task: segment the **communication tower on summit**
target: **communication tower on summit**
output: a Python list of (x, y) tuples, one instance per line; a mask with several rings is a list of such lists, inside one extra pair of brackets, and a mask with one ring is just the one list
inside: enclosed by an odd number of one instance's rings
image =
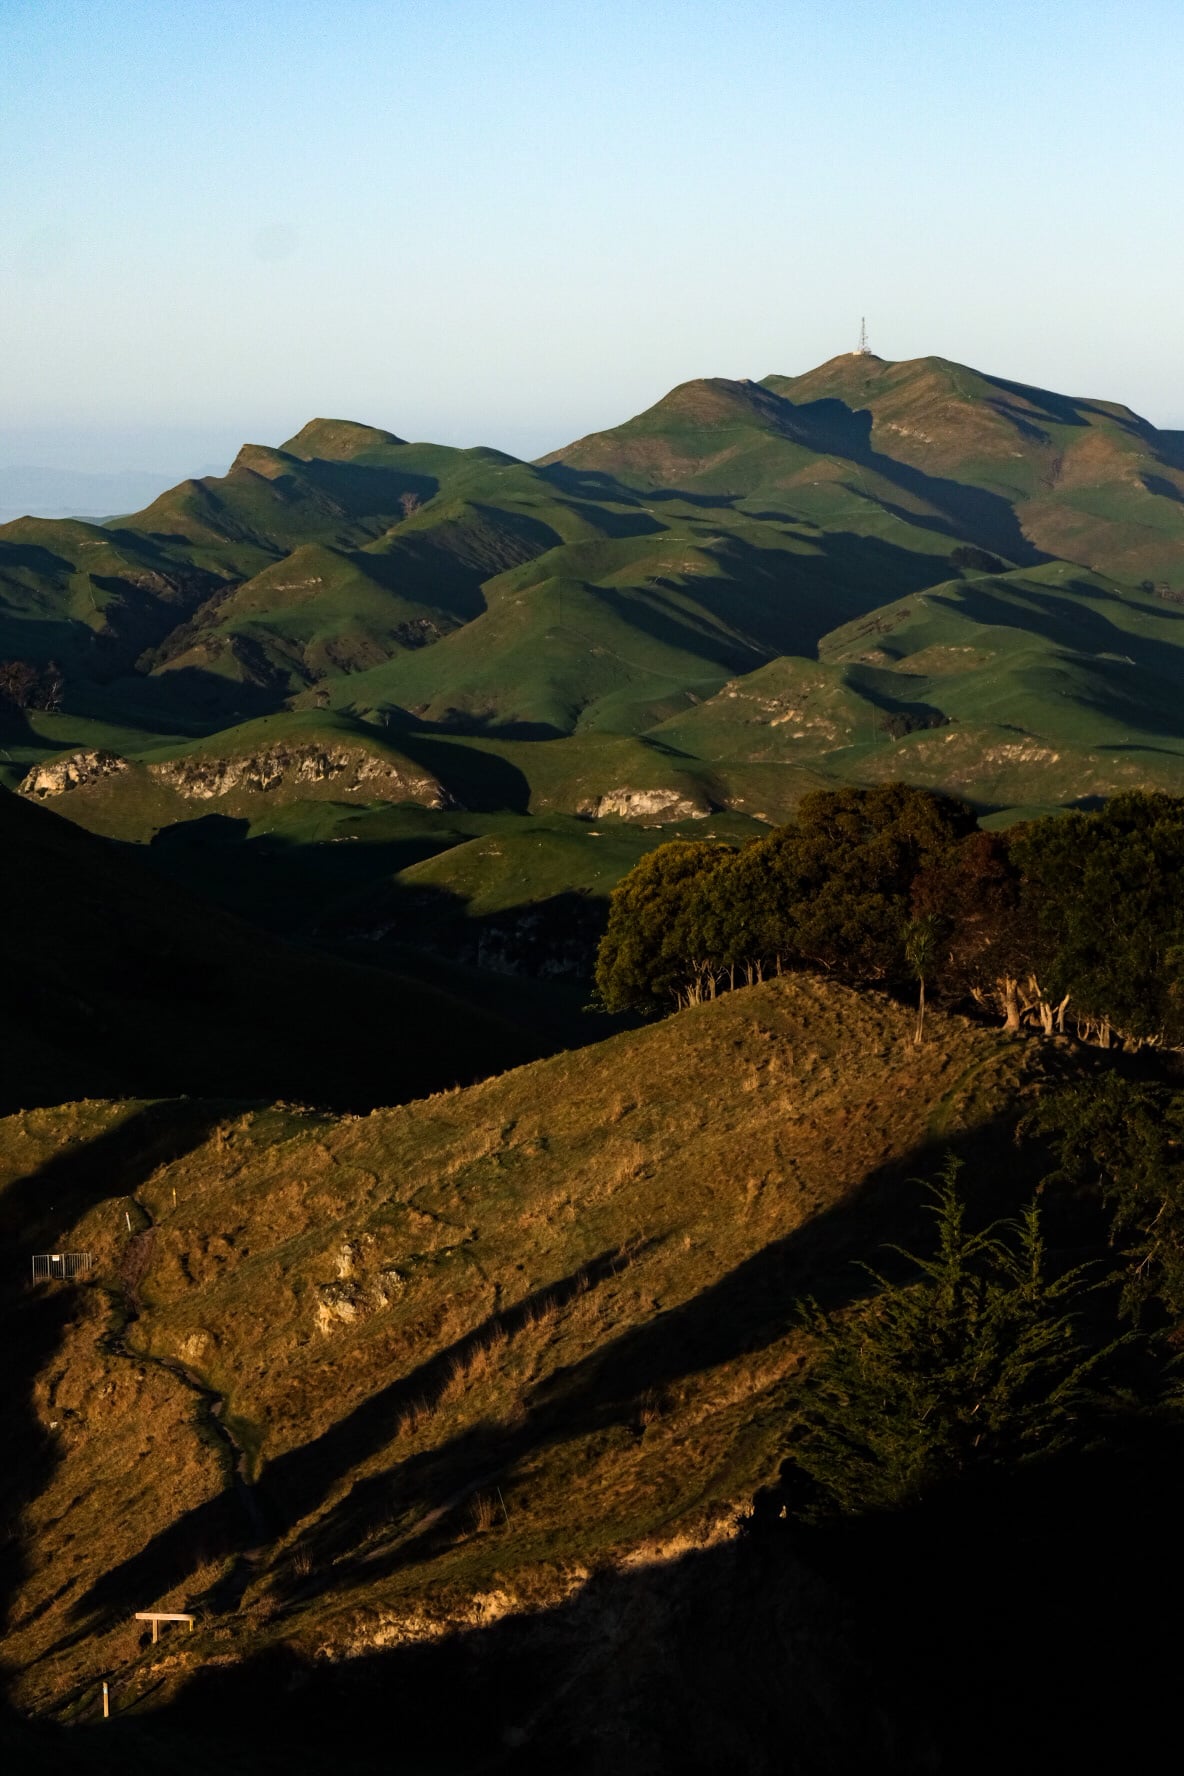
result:
[(861, 317), (861, 323), (859, 347), (858, 349), (859, 355), (871, 355), (868, 340), (866, 324), (866, 317)]

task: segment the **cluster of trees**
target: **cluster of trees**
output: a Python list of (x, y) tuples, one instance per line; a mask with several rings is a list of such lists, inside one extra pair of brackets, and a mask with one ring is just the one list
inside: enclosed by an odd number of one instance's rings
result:
[(973, 1001), (1015, 1029), (1031, 1024), (1049, 1034), (1071, 1028), (1086, 1041), (1179, 1046), (1184, 1036), (1184, 799), (1157, 794), (1118, 795), (1097, 812), (1066, 812), (993, 833), (979, 830), (972, 810), (952, 799), (892, 782), (875, 788), (817, 792), (803, 799), (796, 821), (740, 848), (712, 841), (673, 841), (646, 855), (615, 889), (597, 963), (597, 989), (607, 1009), (682, 1007), (789, 969), (813, 970), (853, 985), (920, 986), (922, 1013), (926, 989), (952, 1004)]

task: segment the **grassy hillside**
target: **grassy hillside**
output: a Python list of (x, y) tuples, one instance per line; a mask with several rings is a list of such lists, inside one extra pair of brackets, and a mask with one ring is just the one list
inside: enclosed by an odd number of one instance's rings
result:
[[(395, 1709), (408, 1766), (423, 1771), (491, 1768), (516, 1755), (582, 1769), (575, 1747), (683, 1743), (684, 1678), (663, 1699), (661, 1659), (705, 1559), (729, 1558), (738, 1510), (776, 1473), (803, 1349), (796, 1305), (808, 1290), (836, 1303), (864, 1286), (854, 1261), (910, 1228), (919, 1193), (906, 1181), (952, 1147), (967, 1153), (976, 1189), (995, 1191), (1015, 1111), (1034, 1081), (1031, 1049), (944, 1016), (918, 1051), (904, 1007), (816, 982), (788, 978), (478, 1086), (359, 1119), (222, 1104), (89, 1103), (30, 1112), (0, 1123), (0, 1212), (26, 1249), (85, 1246), (98, 1256), (92, 1281), (14, 1298), (23, 1386), (9, 1395), (7, 1433), (39, 1452), (23, 1473), (23, 1530), (9, 1570), (14, 1697), (23, 1710), (82, 1723), (94, 1718), (97, 1677), (112, 1674), (126, 1747), (155, 1744), (185, 1769), (213, 1756), (233, 1770), (239, 1673), (270, 1719), (276, 1682), (327, 1697), (345, 1659), (361, 1719), (381, 1694)], [(823, 1675), (805, 1646), (826, 1628), (816, 1583), (799, 1575), (774, 1633), (808, 1769), (827, 1740), (820, 1721), (843, 1691), (842, 1658)], [(201, 1617), (195, 1633), (141, 1648), (132, 1611), (192, 1605)], [(724, 1690), (694, 1725), (722, 1753), (762, 1726), (732, 1717)], [(272, 1730), (286, 1768), (320, 1768), (318, 1744), (288, 1735), (282, 1708)], [(614, 1680), (630, 1632), (649, 1637), (632, 1683)], [(475, 1710), (440, 1710), (453, 1681), (486, 1698)], [(897, 1769), (881, 1738), (872, 1762)], [(529, 1701), (528, 1671), (548, 1673)]]
[[(0, 527), (1, 1197), (9, 1355), (0, 1549), (10, 1760), (22, 1770), (356, 1773), (389, 1764), (419, 1776), (784, 1775), (997, 1769), (1026, 1744), (1023, 1682), (1084, 1742), (1116, 1648), (1155, 1609), (1124, 1610), (1123, 1574), (1151, 1572), (1169, 1595), (1176, 1558), (1147, 1461), (1066, 1494), (1055, 1466), (1022, 1508), (808, 1533), (777, 1491), (810, 1353), (803, 1306), (853, 1307), (885, 1249), (925, 1238), (924, 1186), (951, 1155), (962, 1162), (973, 1225), (1017, 1209), (1047, 1168), (1017, 1122), (1053, 1078), (1087, 1075), (1067, 1037), (1036, 1043), (934, 1010), (916, 1046), (912, 1007), (803, 976), (781, 978), (649, 1025), (591, 1010), (591, 962), (612, 886), (651, 848), (678, 836), (742, 841), (789, 817), (807, 789), (893, 778), (957, 793), (992, 823), (1141, 786), (1184, 792), (1184, 450), (1118, 404), (1059, 396), (930, 357), (900, 364), (851, 353), (802, 376), (687, 382), (641, 415), (532, 464), (324, 418), (110, 524), (23, 519)], [(1092, 1205), (1044, 1195), (1055, 1271), (1104, 1238)], [(96, 1259), (84, 1281), (28, 1285), (30, 1255), (82, 1248)], [(192, 1609), (198, 1625), (150, 1646), (134, 1611)], [(1153, 1433), (1124, 1405), (1115, 1450)], [(1123, 1358), (1139, 1394), (1150, 1345)], [(1047, 1673), (1076, 1665), (1063, 1707)]]
[[(267, 836), (267, 896), (281, 901), (284, 857), (302, 918), (330, 910), (315, 881), (333, 876), (346, 896), (388, 898), (391, 879), (458, 844), (471, 848), (429, 872), (462, 883), (466, 905), (502, 905), (506, 878), (520, 880), (523, 912), (580, 887), (579, 874), (557, 891), (554, 862), (583, 848), (547, 825), (557, 814), (669, 831), (691, 817), (785, 820), (808, 788), (894, 776), (968, 797), (991, 820), (1135, 787), (1181, 789), (1179, 598), (1184, 596), (1184, 463), (1179, 442), (1118, 405), (1030, 389), (933, 357), (898, 364), (850, 353), (800, 377), (687, 382), (639, 416), (531, 466), (492, 449), (452, 450), (339, 420), (317, 420), (277, 448), (246, 445), (227, 476), (186, 483), (115, 526), (25, 520), (0, 528), (0, 659), (63, 668), (62, 696), (0, 694), (0, 778), (100, 833), (143, 843), (175, 830), (174, 868), (186, 863), (231, 906), (261, 905), (251, 869)], [(326, 846), (359, 842), (357, 867), (323, 867)], [(515, 830), (513, 871), (502, 864), (499, 836)], [(391, 851), (401, 820), (414, 853)], [(229, 851), (227, 821), (248, 845)]]
[(1099, 577), (1051, 567), (954, 581), (881, 608), (821, 639), (817, 661), (785, 659), (730, 683), (712, 699), (661, 724), (652, 734), (694, 757), (713, 760), (727, 800), (736, 765), (812, 763), (838, 777), (867, 782), (891, 776), (958, 794), (987, 809), (1039, 799), (1051, 805), (1142, 786), (1178, 792), (1184, 777), (1184, 656), (1179, 608), (1153, 596), (1118, 588)]
[(847, 354), (799, 378), (769, 377), (763, 386), (823, 420), (860, 421), (867, 449), (920, 471), (997, 491), (1013, 508), (1026, 539), (1038, 550), (1093, 568), (1127, 583), (1148, 579), (1182, 587), (1181, 550), (1184, 545), (1184, 458), (1178, 434), (1162, 433), (1128, 409), (1114, 402), (1061, 396), (934, 358), (891, 364), (871, 356)]
[(1162, 433), (1119, 404), (1065, 397), (992, 377), (936, 357), (894, 363), (853, 352), (798, 377), (770, 376), (759, 384), (718, 379), (688, 383), (627, 425), (579, 441), (550, 459), (638, 486), (725, 490), (741, 501), (779, 496), (808, 517), (882, 508), (1001, 554), (1017, 566), (1054, 556), (1094, 569), (1128, 584), (1146, 579), (1182, 587), (1184, 461), (1177, 434)]
[(21, 518), (0, 526), (0, 657), (59, 661), (76, 683), (127, 671), (143, 649), (160, 641), (221, 585), (221, 576), (197, 565), (172, 538), (133, 534), (81, 521)]

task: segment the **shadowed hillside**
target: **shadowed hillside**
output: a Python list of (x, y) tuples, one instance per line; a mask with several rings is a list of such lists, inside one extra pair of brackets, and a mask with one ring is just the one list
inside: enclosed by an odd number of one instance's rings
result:
[(130, 854), (11, 794), (0, 792), (0, 842), (3, 846), (3, 1101), (6, 1108), (122, 1094), (215, 1093), (240, 1098), (279, 1097), (367, 1108), (490, 1072), (532, 1052), (530, 1040), (515, 1027), (423, 985), (268, 939), (180, 887), (168, 883)]
[[(966, 1153), (975, 1187), (1002, 1206), (1023, 1182), (1012, 1158), (1007, 1197), (997, 1181), (1017, 1108), (1035, 1083), (1034, 1050), (939, 1016), (929, 1044), (912, 1048), (909, 1014), (889, 1001), (798, 978), (748, 990), (659, 1025), (401, 1109), (343, 1121), (295, 1111), (89, 1103), (12, 1116), (0, 1131), (7, 1180), (0, 1209), (32, 1244), (47, 1239), (95, 1251), (99, 1269), (89, 1285), (23, 1297), (17, 1313), (30, 1363), (14, 1405), (43, 1450), (14, 1572), (10, 1646), (20, 1707), (59, 1717), (92, 1712), (96, 1676), (114, 1670), (123, 1709), (142, 1693), (150, 1717), (219, 1659), (366, 1658), (389, 1645), (427, 1649), (452, 1631), (521, 1621), (527, 1647), (562, 1662), (564, 1612), (585, 1623), (614, 1575), (663, 1569), (692, 1548), (726, 1550), (754, 1490), (776, 1479), (803, 1347), (797, 1305), (808, 1291), (837, 1304), (865, 1287), (855, 1261), (913, 1226), (920, 1197), (909, 1179), (951, 1148)], [(525, 1702), (518, 1663), (503, 1703), (466, 1751), (422, 1752), (424, 1768), (472, 1768), (520, 1728), (533, 1753), (562, 1742), (579, 1717), (576, 1699)], [(196, 1634), (139, 1652), (130, 1611), (193, 1602), (203, 1617)], [(802, 1719), (823, 1716), (847, 1655), (822, 1679), (810, 1654), (799, 1671)], [(590, 1644), (608, 1669), (621, 1645), (607, 1619)], [(127, 1450), (137, 1450), (135, 1510), (126, 1501)]]

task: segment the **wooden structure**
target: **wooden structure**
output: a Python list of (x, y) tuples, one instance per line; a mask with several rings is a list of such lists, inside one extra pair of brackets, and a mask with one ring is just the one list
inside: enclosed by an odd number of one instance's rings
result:
[(93, 1264), (93, 1256), (89, 1251), (33, 1254), (32, 1259), (32, 1275), (34, 1281), (52, 1278), (71, 1280), (89, 1271)]
[(135, 1620), (152, 1621), (152, 1641), (155, 1645), (159, 1639), (160, 1623), (165, 1622), (187, 1622), (191, 1631), (195, 1619), (192, 1614), (181, 1612), (162, 1612), (144, 1611), (135, 1613)]

